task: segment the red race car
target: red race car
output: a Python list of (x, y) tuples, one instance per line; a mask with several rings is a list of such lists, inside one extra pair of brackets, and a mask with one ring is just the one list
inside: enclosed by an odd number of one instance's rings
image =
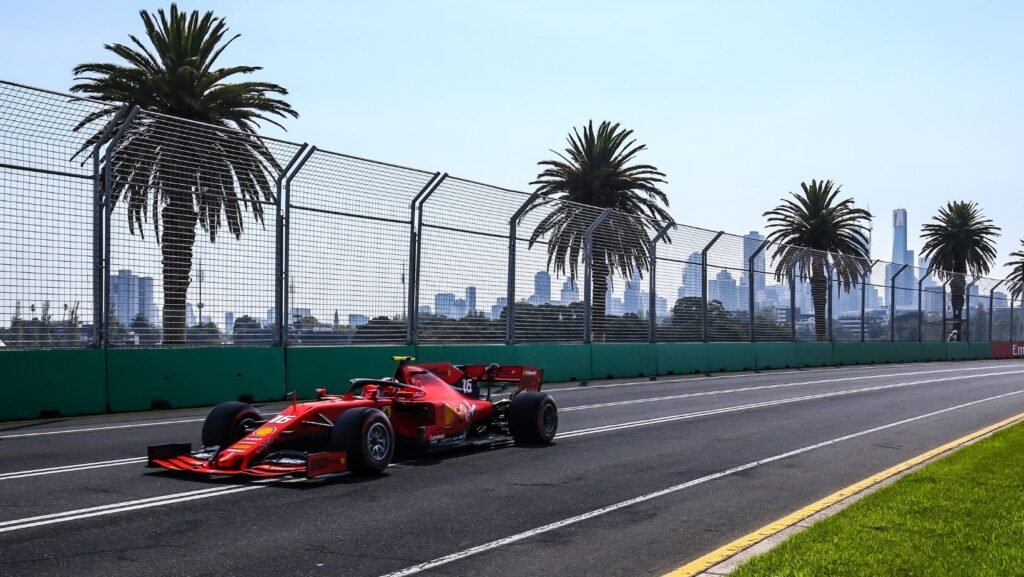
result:
[[(254, 406), (239, 402), (223, 402), (212, 409), (202, 426), (202, 449), (193, 452), (189, 443), (148, 446), (148, 466), (211, 475), (243, 475), (267, 477), (291, 475), (311, 477), (348, 471), (355, 473), (380, 473), (391, 463), (398, 442), (421, 450), (434, 451), (456, 447), (504, 444), (545, 444), (555, 437), (558, 421), (557, 408), (550, 395), (540, 392), (543, 370), (523, 366), (473, 365), (460, 366), (449, 363), (412, 364), (416, 359), (397, 356), (398, 366), (392, 379), (354, 379), (345, 394), (337, 395), (318, 388), (316, 400), (292, 404), (270, 419), (264, 418)], [(491, 399), (495, 387), (516, 386), (508, 399)]]

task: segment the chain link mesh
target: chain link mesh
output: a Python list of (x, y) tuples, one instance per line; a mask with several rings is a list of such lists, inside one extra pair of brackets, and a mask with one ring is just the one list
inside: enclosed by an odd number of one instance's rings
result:
[(301, 145), (142, 111), (127, 124), (110, 157), (112, 207), (109, 232), (109, 300), (106, 332), (109, 346), (176, 345), (272, 344), (275, 315), (279, 196), (276, 188), (285, 168), (298, 152)]
[(0, 81), (0, 240), (0, 341), (7, 347), (166, 346), (289, 345), (401, 343), (600, 342), (710, 342), (1007, 340), (1024, 336), (1024, 311), (1003, 280), (935, 273), (914, 266), (863, 260), (767, 242), (757, 231), (741, 236), (653, 220), (313, 148), (304, 145), (147, 112), (135, 111)]
[(385, 164), (315, 149), (307, 160), (298, 167), (288, 188), (289, 218), (288, 282), (289, 310), (289, 345), (405, 343), (407, 337), (410, 225), (413, 198), (437, 175), (428, 172)]
[(94, 216), (96, 183), (88, 133), (74, 130), (84, 118), (95, 117), (98, 124), (109, 122), (112, 116), (104, 104), (0, 81), (0, 248), (0, 342), (7, 347), (86, 347), (93, 339), (94, 317)]

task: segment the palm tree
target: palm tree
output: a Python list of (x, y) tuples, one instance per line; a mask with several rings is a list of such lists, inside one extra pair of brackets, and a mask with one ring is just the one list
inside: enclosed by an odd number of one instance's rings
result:
[[(87, 63), (74, 67), (77, 82), (71, 90), (109, 104), (106, 108), (82, 119), (75, 131), (89, 127), (95, 131), (77, 154), (83, 155), (104, 138), (104, 126), (95, 126), (123, 106), (136, 107), (145, 112), (128, 126), (114, 126), (125, 130), (111, 158), (112, 202), (126, 202), (129, 231), (143, 235), (143, 224), (151, 215), (156, 238), (161, 245), (164, 295), (163, 318), (165, 345), (185, 343), (185, 301), (189, 284), (197, 222), (214, 242), (223, 216), (231, 233), (238, 239), (243, 231), (243, 204), (258, 223), (263, 224), (263, 202), (275, 202), (272, 174), (281, 172), (279, 164), (256, 133), (261, 120), (280, 126), (271, 116), (283, 118), (299, 116), (288, 103), (274, 96), (288, 94), (281, 85), (263, 82), (226, 82), (230, 77), (257, 72), (261, 67), (249, 66), (214, 67), (221, 54), (239, 35), (224, 39), (228, 29), (224, 19), (214, 17), (212, 12), (187, 14), (172, 4), (169, 13), (140, 11), (149, 47), (132, 34), (131, 45), (109, 44), (104, 47), (126, 62), (122, 63)], [(170, 117), (198, 121), (193, 126)]]
[(1021, 245), (1022, 249), (1009, 254), (1013, 257), (1017, 259), (1006, 263), (1005, 266), (1010, 267), (1011, 271), (1007, 279), (1009, 283), (1008, 289), (1013, 297), (1019, 297), (1024, 291), (1024, 239), (1021, 239)]
[(673, 220), (666, 210), (669, 201), (658, 185), (665, 183), (664, 174), (651, 165), (635, 163), (635, 157), (647, 147), (636, 143), (631, 131), (605, 120), (595, 129), (591, 120), (581, 131), (575, 128), (567, 137), (568, 145), (563, 154), (551, 150), (559, 158), (538, 162), (544, 169), (532, 183), (539, 198), (529, 210), (550, 206), (550, 212), (539, 222), (531, 235), (530, 248), (547, 234), (548, 251), (547, 268), (557, 274), (568, 274), (578, 279), (578, 265), (583, 250), (584, 232), (593, 222), (598, 209), (613, 209), (617, 213), (603, 222), (594, 232), (595, 242), (592, 267), (593, 331), (597, 340), (603, 340), (606, 297), (609, 277), (619, 272), (626, 279), (635, 268), (641, 274), (650, 269), (648, 246), (652, 233)]
[(793, 279), (799, 274), (810, 280), (817, 340), (826, 341), (826, 311), (830, 273), (836, 274), (834, 281), (846, 292), (861, 282), (863, 273), (869, 268), (868, 229), (865, 223), (872, 218), (871, 212), (855, 207), (852, 198), (837, 199), (842, 188), (831, 180), (821, 181), (812, 180), (810, 184), (801, 182), (802, 195), (790, 192), (792, 199), (782, 198), (782, 204), (764, 213), (771, 231), (766, 240), (774, 245), (772, 258), (777, 262), (775, 276), (778, 281)]
[(997, 255), (994, 243), (1001, 229), (984, 217), (976, 202), (953, 201), (941, 208), (931, 223), (922, 226), (922, 238), (926, 240), (921, 253), (929, 261), (928, 270), (941, 280), (949, 282), (954, 325), (958, 341), (962, 333), (961, 321), (965, 298), (966, 275), (981, 276), (988, 273)]

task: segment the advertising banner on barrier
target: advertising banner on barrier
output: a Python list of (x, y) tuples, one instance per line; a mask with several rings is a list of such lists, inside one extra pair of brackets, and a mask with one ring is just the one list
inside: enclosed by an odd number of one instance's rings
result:
[(992, 358), (999, 359), (1020, 358), (1024, 359), (1024, 342), (1020, 341), (1005, 341), (1001, 342), (992, 342)]

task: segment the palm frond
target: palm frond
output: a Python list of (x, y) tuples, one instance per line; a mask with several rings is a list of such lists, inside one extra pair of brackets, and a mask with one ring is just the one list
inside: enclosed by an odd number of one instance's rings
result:
[(536, 226), (530, 237), (530, 247), (544, 239), (548, 248), (548, 269), (559, 274), (567, 272), (576, 277), (583, 248), (585, 230), (594, 222), (597, 212), (583, 208), (614, 209), (614, 215), (598, 226), (594, 234), (594, 250), (595, 268), (628, 278), (634, 268), (645, 273), (649, 267), (648, 246), (653, 235), (663, 224), (675, 222), (666, 210), (668, 198), (661, 189), (665, 175), (652, 165), (634, 163), (636, 156), (647, 148), (637, 142), (632, 131), (606, 121), (596, 128), (591, 120), (586, 126), (573, 128), (567, 137), (568, 147), (563, 152), (551, 151), (557, 158), (539, 161), (542, 170), (531, 184), (540, 197), (527, 211), (549, 210)]
[[(76, 81), (71, 90), (112, 105), (83, 119), (74, 129), (94, 131), (74, 157), (83, 156), (102, 140), (105, 126), (96, 126), (119, 107), (138, 106), (142, 111), (205, 123), (210, 129), (191, 125), (185, 138), (171, 120), (152, 115), (136, 121), (124, 135), (110, 158), (114, 177), (113, 202), (126, 201), (129, 230), (143, 234), (143, 223), (152, 217), (155, 232), (160, 240), (159, 208), (169, 201), (171, 195), (192, 195), (198, 223), (214, 240), (223, 223), (237, 239), (244, 230), (243, 211), (248, 211), (259, 224), (263, 220), (263, 203), (275, 201), (274, 181), (282, 167), (255, 132), (262, 122), (281, 126), (279, 119), (298, 117), (297, 112), (280, 97), (288, 94), (281, 85), (262, 81), (227, 82), (232, 78), (261, 70), (255, 66), (214, 67), (220, 56), (239, 36), (228, 37), (226, 21), (210, 12), (182, 11), (173, 3), (168, 11), (140, 12), (145, 33), (144, 40), (131, 34), (129, 44), (111, 43), (104, 47), (121, 61), (114, 63), (82, 63), (73, 69)], [(251, 135), (247, 139), (232, 130)]]

